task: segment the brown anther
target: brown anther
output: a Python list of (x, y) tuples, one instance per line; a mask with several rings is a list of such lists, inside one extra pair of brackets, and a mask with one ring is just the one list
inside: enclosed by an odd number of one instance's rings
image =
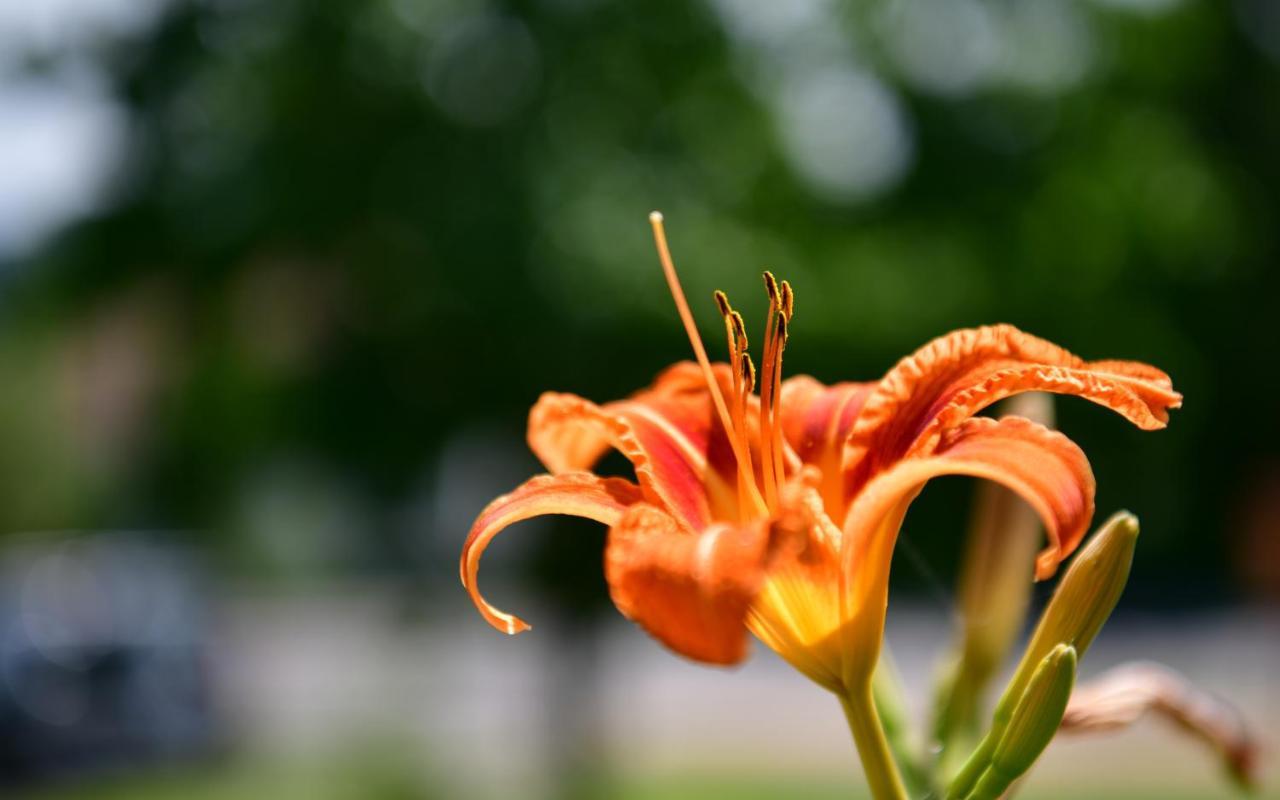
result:
[(743, 318), (740, 313), (735, 310), (730, 312), (729, 318), (732, 324), (737, 341), (739, 349), (746, 351), (748, 345), (748, 341)]
[(726, 317), (733, 312), (726, 294), (720, 290), (715, 290), (714, 295), (715, 301), (721, 315)]
[(785, 313), (779, 315), (778, 322), (778, 332), (777, 336), (782, 343), (785, 344), (788, 338), (788, 323), (789, 315)]
[(781, 289), (780, 294), (782, 315), (788, 320), (792, 317), (794, 310), (794, 294), (788, 281), (784, 280), (781, 284)]
[(742, 366), (745, 395), (749, 395), (754, 391), (756, 383), (756, 369), (750, 355), (744, 353), (743, 356)]
[(763, 272), (763, 277), (766, 289), (771, 305), (775, 306), (779, 305), (779, 291), (778, 284), (774, 276), (771, 272), (767, 270)]

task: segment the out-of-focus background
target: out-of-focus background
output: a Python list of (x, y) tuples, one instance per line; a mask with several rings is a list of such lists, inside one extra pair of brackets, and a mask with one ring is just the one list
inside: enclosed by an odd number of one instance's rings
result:
[[(1188, 399), (1168, 431), (1145, 435), (1082, 401), (1059, 403), (1059, 423), (1092, 457), (1101, 514), (1129, 507), (1145, 526), (1132, 579), (1118, 613), (1083, 666), (1086, 676), (1129, 657), (1158, 657), (1241, 707), (1266, 738), (1280, 728), (1280, 325), (1280, 5), (1271, 0), (511, 0), (7, 0), (0, 4), (0, 792), (32, 798), (650, 798), (855, 797), (863, 785), (837, 704), (761, 648), (743, 670), (707, 670), (669, 655), (610, 609), (600, 570), (602, 532), (591, 523), (524, 523), (490, 549), (483, 582), (492, 599), (531, 618), (535, 632), (510, 640), (482, 623), (457, 585), (456, 558), (469, 525), (483, 504), (539, 469), (522, 442), (526, 410), (546, 388), (611, 400), (689, 353), (656, 265), (645, 214), (663, 208), (688, 291), (712, 331), (711, 289), (723, 287), (759, 326), (761, 267), (792, 280), (799, 299), (786, 368), (828, 380), (872, 379), (929, 338), (959, 326), (1007, 320), (1090, 357), (1137, 358), (1166, 368)], [(931, 485), (911, 512), (895, 569), (889, 638), (921, 708), (955, 615), (950, 595), (972, 485), (957, 479)], [(1230, 797), (1209, 753), (1154, 723), (1097, 742), (1057, 742), (1026, 786), (1028, 797)]]

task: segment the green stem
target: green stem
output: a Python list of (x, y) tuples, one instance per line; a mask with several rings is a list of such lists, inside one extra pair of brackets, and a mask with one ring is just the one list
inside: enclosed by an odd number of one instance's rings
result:
[(998, 731), (993, 727), (992, 732), (988, 733), (975, 749), (963, 766), (951, 782), (946, 796), (948, 800), (963, 800), (969, 796), (989, 765), (995, 749), (995, 745), (1003, 731), (1003, 727)]
[(909, 795), (913, 797), (924, 797), (929, 795), (933, 787), (932, 777), (926, 769), (920, 752), (914, 740), (905, 706), (901, 684), (892, 658), (887, 649), (882, 652), (872, 680), (872, 693), (880, 723), (893, 758), (899, 769)]
[(935, 711), (933, 739), (940, 749), (934, 762), (934, 769), (941, 784), (946, 785), (957, 775), (965, 763), (968, 750), (975, 745), (979, 731), (980, 706), (991, 671), (979, 666), (974, 659), (966, 654), (953, 666), (953, 671), (939, 688)]
[(892, 756), (876, 710), (870, 683), (868, 681), (855, 689), (841, 695), (841, 700), (872, 796), (876, 800), (907, 800), (907, 795), (897, 768)]

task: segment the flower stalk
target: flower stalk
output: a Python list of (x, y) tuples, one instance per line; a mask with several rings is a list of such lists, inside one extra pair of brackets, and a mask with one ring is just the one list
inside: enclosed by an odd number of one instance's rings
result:
[(934, 787), (934, 782), (912, 729), (901, 681), (891, 654), (886, 647), (883, 651), (872, 680), (872, 694), (885, 737), (910, 797), (929, 797)]
[(874, 800), (907, 800), (908, 795), (891, 752), (889, 743), (877, 712), (870, 681), (839, 695), (855, 743), (867, 782)]

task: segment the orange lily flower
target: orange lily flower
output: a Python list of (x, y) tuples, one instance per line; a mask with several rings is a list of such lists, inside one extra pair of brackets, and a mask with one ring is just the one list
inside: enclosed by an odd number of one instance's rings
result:
[[(525, 622), (486, 603), (476, 586), (480, 556), (496, 534), (515, 522), (548, 513), (588, 517), (609, 527), (604, 567), (612, 598), (620, 611), (674, 651), (699, 661), (731, 665), (746, 656), (748, 630), (808, 677), (834, 692), (862, 700), (879, 655), (892, 550), (907, 508), (928, 480), (941, 475), (965, 475), (997, 481), (1021, 495), (1041, 516), (1050, 541), (1036, 561), (1036, 578), (1047, 578), (1084, 537), (1094, 510), (1094, 478), (1083, 452), (1065, 436), (1025, 419), (976, 417), (977, 412), (1010, 395), (1030, 391), (1077, 395), (1113, 410), (1144, 430), (1162, 428), (1181, 400), (1166, 374), (1142, 363), (1086, 360), (1006, 324), (959, 331), (940, 337), (898, 363), (879, 382), (823, 384), (806, 375), (781, 380), (782, 358), (795, 310), (792, 288), (765, 272), (769, 306), (758, 373), (750, 356), (743, 318), (717, 293), (729, 354), (729, 363), (710, 364), (670, 258), (659, 214), (651, 217), (662, 266), (697, 360), (672, 365), (648, 388), (627, 399), (600, 405), (573, 395), (545, 393), (531, 410), (527, 441), (549, 471), (490, 503), (475, 522), (462, 551), (461, 579), (485, 619), (508, 634), (529, 629)], [(594, 475), (588, 470), (612, 447), (634, 465), (635, 480)]]

